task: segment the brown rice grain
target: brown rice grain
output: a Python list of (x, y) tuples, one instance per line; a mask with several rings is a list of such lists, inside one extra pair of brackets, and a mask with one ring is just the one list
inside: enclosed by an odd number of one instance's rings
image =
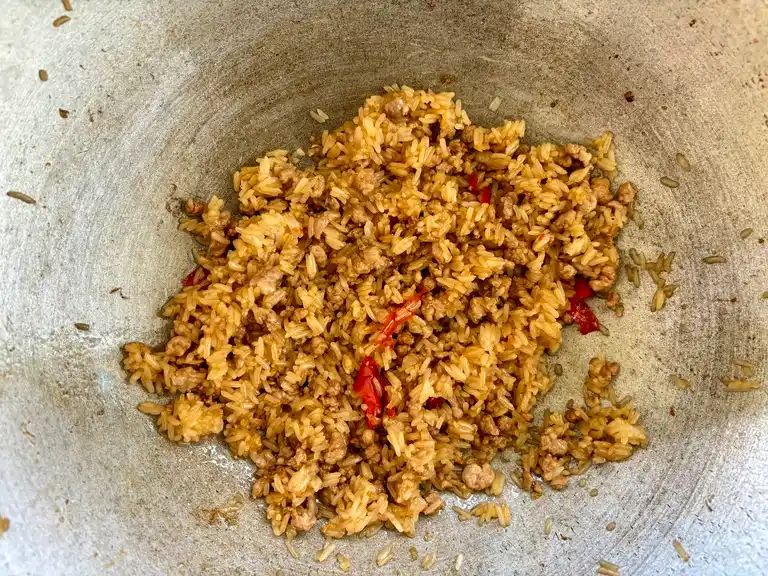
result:
[(739, 235), (741, 239), (745, 239), (749, 237), (753, 232), (753, 228), (746, 228), (742, 230), (741, 231)]
[(10, 521), (7, 517), (0, 516), (0, 536), (1, 536), (6, 533), (9, 529), (10, 525)]
[(72, 5), (70, 0), (62, 0), (62, 4), (64, 9), (68, 11), (72, 11), (73, 9)]
[(23, 193), (16, 191), (8, 191), (6, 194), (7, 196), (21, 201), (27, 204), (31, 204), (33, 205), (37, 203), (35, 199)]
[(607, 524), (606, 529), (608, 532), (613, 531), (616, 529), (617, 525), (615, 522), (611, 522)]
[(63, 119), (68, 119), (70, 114), (70, 112), (69, 111), (65, 109), (59, 108), (58, 111), (59, 116)]
[(415, 546), (410, 546), (409, 550), (410, 556), (412, 561), (416, 561), (418, 558), (418, 552)]
[(661, 184), (665, 186), (666, 187), (674, 189), (675, 188), (679, 187), (679, 182), (669, 177), (665, 176), (660, 179)]
[(53, 21), (53, 27), (57, 28), (70, 21), (71, 19), (68, 15), (63, 15), (58, 17)]
[(38, 72), (38, 76), (40, 80), (44, 82), (48, 80), (49, 76), (47, 71), (41, 68)]
[(86, 323), (78, 322), (74, 323), (74, 325), (77, 330), (84, 331), (89, 331), (90, 329), (90, 325)]
[(716, 254), (702, 258), (702, 262), (707, 264), (711, 264), (726, 263), (727, 262), (726, 258), (720, 255)]
[(563, 368), (561, 364), (558, 363), (554, 364), (553, 369), (554, 374), (558, 376), (562, 376), (563, 374)]

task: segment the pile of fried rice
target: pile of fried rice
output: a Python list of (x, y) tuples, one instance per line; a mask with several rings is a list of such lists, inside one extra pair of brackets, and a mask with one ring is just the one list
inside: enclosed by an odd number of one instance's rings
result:
[(436, 93), (395, 86), (367, 99), (355, 118), (311, 141), (308, 152), (276, 150), (234, 174), (240, 215), (233, 215), (216, 196), (206, 203), (191, 202), (181, 228), (195, 235), (206, 248), (197, 254), (197, 266), (162, 312), (173, 323), (171, 337), (160, 349), (135, 341), (124, 346), (124, 364), (132, 382), (140, 382), (148, 392), (166, 396), (164, 403), (143, 402), (138, 409), (157, 418), (158, 430), (172, 441), (190, 443), (221, 434), (236, 458), (250, 458), (255, 467), (252, 497), (265, 498), (274, 533), (292, 536), (321, 522), (324, 535), (340, 537), (383, 525), (412, 535), (418, 516), (435, 514), (444, 506), (441, 490), (461, 495), (490, 490), (499, 475), (490, 464), (506, 448), (520, 454), (519, 487), (537, 496), (545, 482), (558, 490), (592, 464), (625, 459), (648, 441), (630, 402), (617, 402), (612, 383), (619, 366), (596, 357), (590, 364), (582, 402), (570, 402), (563, 413), (546, 413), (543, 423), (534, 424), (533, 407), (555, 382), (542, 365), (542, 355), (558, 350), (565, 325), (574, 321), (573, 304), (579, 280), (590, 292), (607, 293), (617, 277), (620, 264), (614, 241), (625, 222), (636, 192), (628, 182), (613, 191), (616, 166), (610, 132), (585, 145), (523, 144), (524, 121), (506, 121), (493, 129), (474, 125), (453, 93)]

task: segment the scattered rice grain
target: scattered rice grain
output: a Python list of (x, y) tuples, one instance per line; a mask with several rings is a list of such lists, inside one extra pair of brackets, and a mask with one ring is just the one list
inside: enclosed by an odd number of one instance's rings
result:
[(544, 527), (544, 531), (545, 535), (549, 535), (551, 533), (552, 529), (552, 522), (551, 518), (546, 518)]
[(337, 554), (336, 559), (340, 569), (345, 573), (349, 572), (351, 566), (351, 562), (350, 558), (342, 554)]
[(563, 376), (563, 368), (561, 364), (557, 363), (553, 365), (553, 370), (556, 376)]
[(617, 525), (615, 522), (611, 522), (607, 524), (606, 529), (608, 531), (613, 531), (616, 529)]
[(641, 268), (645, 268), (645, 258), (641, 256), (639, 252), (634, 248), (630, 248), (629, 253), (631, 259), (633, 263), (637, 266)]
[(35, 199), (23, 193), (16, 191), (7, 191), (7, 196), (21, 201), (27, 204), (31, 204), (33, 205), (37, 203)]
[(90, 329), (90, 325), (86, 323), (79, 322), (75, 322), (77, 323), (74, 323), (75, 328), (81, 331), (89, 331)]
[(753, 232), (753, 228), (746, 228), (742, 230), (741, 231), (739, 235), (741, 239), (745, 239), (749, 237)]
[(625, 267), (628, 281), (632, 284), (637, 288), (639, 288), (640, 284), (638, 270), (636, 267), (628, 263)]
[(44, 82), (48, 80), (49, 76), (47, 71), (41, 68), (38, 72), (38, 76), (40, 80)]
[(53, 21), (53, 27), (57, 28), (70, 21), (71, 19), (70, 17), (66, 15), (62, 15), (57, 18)]
[(678, 388), (683, 389), (688, 389), (690, 386), (690, 381), (682, 378), (676, 375), (672, 375), (670, 378), (676, 385)]
[(672, 543), (675, 549), (682, 560), (687, 563), (690, 559), (690, 556), (685, 549), (679, 540), (675, 539)]
[(598, 489), (596, 488), (592, 488), (589, 492), (589, 496), (592, 497), (596, 497), (598, 494)]
[(10, 525), (10, 521), (7, 517), (0, 516), (0, 536), (1, 536), (6, 533), (9, 529)]
[(423, 538), (425, 542), (429, 542), (435, 539), (435, 535), (433, 532), (429, 531), (425, 532), (425, 533)]
[(578, 483), (579, 487), (583, 488), (586, 487), (587, 483), (587, 479), (585, 478), (581, 478)]
[(674, 189), (675, 188), (679, 187), (679, 182), (669, 177), (665, 176), (660, 179), (661, 184), (665, 186), (666, 187)]
[(685, 171), (691, 171), (691, 166), (687, 158), (682, 153), (678, 152), (675, 157), (678, 166)]
[(454, 569), (457, 573), (458, 572), (460, 571), (464, 560), (464, 555), (463, 553), (459, 553), (456, 558), (454, 565)]
[(411, 546), (409, 549), (410, 556), (412, 561), (416, 561), (418, 558), (418, 552), (415, 546)]
[(608, 328), (603, 324), (599, 322), (598, 327), (598, 328), (601, 334), (605, 336), (610, 336), (610, 332)]
[(315, 558), (316, 562), (321, 563), (325, 562), (335, 550), (336, 544), (331, 542), (327, 542), (324, 548), (317, 552)]
[(657, 289), (652, 299), (651, 306), (651, 311), (654, 312), (660, 311), (664, 306), (666, 302), (666, 296), (663, 289)]
[(496, 97), (494, 97), (489, 106), (489, 109), (494, 112), (498, 110), (499, 106), (500, 106), (501, 100), (497, 95)]
[(70, 114), (70, 112), (68, 110), (59, 108), (58, 111), (59, 116), (63, 119), (68, 119)]
[(322, 109), (318, 108), (316, 111), (317, 114), (323, 121), (324, 122), (330, 119), (330, 116), (323, 111)]
[(602, 559), (600, 560), (599, 561), (599, 566), (606, 569), (611, 571), (617, 573), (619, 572), (620, 568), (619, 566), (615, 564)]
[(299, 554), (292, 541), (288, 539), (285, 540), (285, 545), (289, 553), (294, 559), (298, 559), (299, 558)]
[(421, 563), (421, 567), (423, 570), (427, 570), (431, 569), (434, 565), (436, 561), (436, 552), (431, 552), (430, 554), (426, 555), (423, 559)]
[(709, 264), (714, 264), (723, 263), (727, 262), (726, 258), (720, 255), (716, 254), (702, 258), (702, 262)]
[(65, 10), (70, 11), (74, 10), (73, 9), (72, 5), (70, 0), (62, 0), (62, 4)]
[(503, 473), (496, 471), (495, 474), (494, 479), (489, 490), (490, 494), (494, 496), (499, 496), (502, 492), (506, 482), (506, 477)]
[(727, 391), (738, 392), (746, 392), (756, 390), (762, 388), (759, 382), (741, 379), (733, 379), (725, 376), (722, 380), (725, 385)]
[(320, 123), (324, 123), (325, 119), (321, 116), (314, 110), (310, 110), (310, 115), (316, 122)]
[(390, 543), (385, 547), (377, 554), (376, 559), (376, 563), (378, 567), (381, 567), (388, 563), (393, 557), (392, 549), (393, 547), (393, 543)]

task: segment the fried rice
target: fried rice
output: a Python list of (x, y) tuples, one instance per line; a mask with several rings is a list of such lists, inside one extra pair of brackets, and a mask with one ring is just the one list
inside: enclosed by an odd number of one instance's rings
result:
[(515, 480), (522, 489), (539, 495), (542, 481), (558, 489), (591, 464), (625, 459), (648, 441), (630, 402), (617, 404), (611, 383), (619, 366), (598, 357), (591, 362), (581, 401), (535, 425), (532, 410), (555, 381), (542, 367), (542, 355), (559, 349), (564, 325), (575, 320), (570, 307), (579, 277), (595, 292), (608, 292), (621, 268), (614, 240), (625, 223), (635, 192), (613, 195), (616, 165), (610, 132), (585, 145), (524, 144), (525, 122), (510, 120), (490, 129), (474, 125), (453, 93), (436, 93), (395, 86), (367, 99), (355, 118), (313, 140), (306, 155), (276, 149), (233, 175), (240, 214), (229, 213), (218, 196), (205, 203), (191, 202), (180, 226), (205, 245), (196, 255), (198, 265), (162, 312), (172, 322), (171, 339), (158, 349), (135, 341), (124, 346), (124, 365), (131, 381), (170, 400), (141, 403), (139, 410), (156, 417), (158, 430), (174, 442), (195, 442), (221, 434), (236, 458), (249, 458), (255, 466), (252, 496), (265, 499), (274, 534), (292, 536), (320, 522), (325, 536), (340, 537), (384, 525), (412, 535), (419, 515), (436, 514), (444, 505), (440, 493), (500, 492), (499, 480), (490, 463), (501, 450), (519, 452), (522, 474)]

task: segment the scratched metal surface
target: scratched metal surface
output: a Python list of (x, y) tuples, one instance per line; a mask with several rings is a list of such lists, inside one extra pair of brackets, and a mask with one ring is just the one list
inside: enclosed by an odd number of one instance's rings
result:
[[(200, 574), (332, 574), (337, 566), (312, 561), (321, 539), (315, 533), (298, 541), (301, 558), (293, 562), (265, 524), (261, 503), (249, 503), (236, 527), (208, 527), (198, 512), (248, 490), (250, 467), (231, 460), (220, 445), (172, 446), (155, 433), (151, 421), (133, 409), (145, 395), (124, 383), (118, 347), (129, 339), (159, 342), (167, 327), (154, 314), (191, 266), (191, 241), (176, 230), (178, 198), (230, 193), (230, 171), (270, 147), (302, 144), (316, 127), (307, 112), (318, 105), (336, 122), (354, 113), (363, 96), (390, 82), (456, 90), (477, 122), (495, 122), (506, 116), (527, 118), (531, 138), (583, 138), (607, 128), (616, 132), (621, 171), (640, 188), (644, 231), (630, 224), (621, 243), (650, 252), (677, 250), (672, 280), (682, 288), (661, 314), (649, 313), (650, 282), (636, 290), (620, 282), (628, 313), (621, 320), (598, 308), (612, 335), (579, 337), (570, 330), (558, 357), (567, 373), (546, 403), (554, 407), (577, 395), (589, 356), (601, 351), (623, 363), (618, 392), (634, 395), (650, 434), (651, 446), (628, 462), (590, 470), (587, 490), (573, 486), (534, 502), (507, 486), (514, 521), (507, 530), (458, 522), (450, 511), (420, 525), (417, 539), (394, 538), (397, 560), (376, 573), (419, 573), (406, 556), (409, 545), (438, 554), (434, 573), (449, 573), (456, 553), (466, 553), (465, 574), (593, 574), (601, 557), (620, 564), (624, 574), (760, 574), (768, 563), (768, 399), (765, 391), (727, 396), (718, 380), (735, 357), (753, 360), (765, 382), (768, 349), (767, 246), (758, 239), (768, 235), (768, 14), (765, 3), (704, 1), (619, 3), (544, 0), (524, 2), (297, 2), (73, 0), (72, 20), (56, 30), (50, 23), (64, 11), (55, 0), (5, 0), (0, 31), (0, 186), (36, 197), (36, 206), (0, 196), (0, 515), (10, 518), (10, 530), (0, 538), (0, 574)], [(392, 536), (381, 533), (371, 540), (350, 539), (338, 543), (358, 574), (371, 573), (374, 553)], [(674, 372), (694, 382), (691, 391), (678, 391), (668, 380)], [(699, 260), (713, 250), (729, 258), (724, 265), (704, 266)], [(676, 151), (685, 152), (694, 168), (685, 174), (673, 162)], [(693, 557), (686, 566), (671, 547), (677, 537)], [(663, 174), (681, 180), (675, 191), (658, 184)], [(486, 108), (495, 94), (503, 99), (497, 115)], [(553, 534), (543, 536), (544, 517), (552, 517)], [(76, 331), (73, 322), (89, 322), (90, 333)], [(441, 535), (431, 543), (422, 540), (425, 529)], [(754, 227), (751, 238), (739, 240), (739, 229)], [(38, 68), (48, 69), (49, 82), (37, 80)]]

